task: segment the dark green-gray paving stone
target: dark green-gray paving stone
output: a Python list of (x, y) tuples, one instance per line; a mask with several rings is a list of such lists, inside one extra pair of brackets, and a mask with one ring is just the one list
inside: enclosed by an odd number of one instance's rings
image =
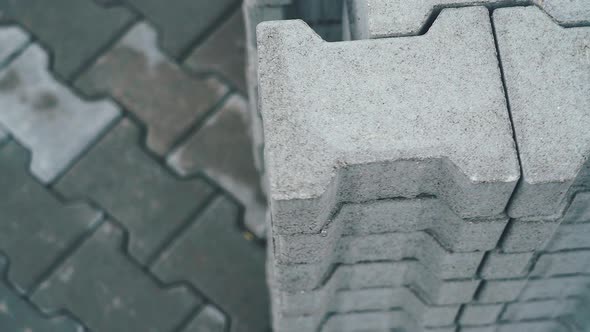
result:
[(10, 262), (9, 279), (21, 289), (28, 290), (56, 260), (74, 244), (100, 217), (99, 212), (82, 203), (76, 203), (66, 204), (61, 202), (28, 174), (29, 154), (25, 149), (14, 142), (10, 141), (0, 148), (0, 251), (6, 254)]
[(90, 0), (0, 0), (0, 10), (3, 14), (4, 19), (12, 20), (22, 25), (52, 51), (53, 56), (53, 68), (63, 79), (68, 79), (120, 34), (133, 19), (133, 15), (127, 10), (123, 8), (104, 8)]
[(155, 263), (153, 270), (157, 276), (168, 282), (184, 280), (190, 282), (223, 311), (228, 314), (232, 332), (257, 332), (266, 331), (270, 328), (268, 294), (265, 279), (265, 252), (262, 246), (247, 240), (237, 226), (240, 213), (237, 205), (221, 195), (200, 216), (162, 255)]
[(163, 288), (139, 265), (131, 260), (124, 252), (124, 232), (119, 228), (107, 221), (46, 279), (32, 295), (32, 301), (40, 307), (47, 310), (65, 308), (83, 321), (90, 330), (98, 332), (171, 332), (188, 317), (201, 300), (184, 287)]
[[(27, 302), (20, 296), (2, 280), (0, 280), (0, 331), (5, 332), (80, 332), (81, 328), (76, 322), (66, 317), (46, 317), (39, 312), (32, 304)], [(0, 259), (0, 271), (5, 268), (4, 264)]]
[(199, 207), (212, 191), (211, 187), (201, 180), (182, 180), (174, 177), (143, 151), (140, 145), (140, 136), (139, 129), (127, 119), (124, 119), (114, 128), (81, 159), (56, 185), (56, 189), (69, 197), (87, 197), (108, 211), (115, 219), (123, 224), (130, 233), (129, 246), (130, 253), (141, 262), (146, 262), (173, 232), (183, 225)]

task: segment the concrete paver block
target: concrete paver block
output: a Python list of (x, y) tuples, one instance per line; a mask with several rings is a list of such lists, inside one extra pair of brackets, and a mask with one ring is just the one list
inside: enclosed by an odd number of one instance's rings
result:
[(568, 299), (558, 299), (540, 300), (525, 302), (517, 302), (508, 304), (502, 315), (501, 319), (508, 321), (515, 321), (539, 319), (556, 318), (576, 311), (576, 307), (578, 306), (580, 301), (574, 298), (570, 298)]
[(508, 302), (516, 300), (527, 283), (527, 279), (518, 279), (514, 280), (490, 280), (483, 283), (481, 288), (478, 292), (478, 297), (477, 302), (487, 304)]
[(11, 141), (0, 147), (0, 202), (0, 251), (8, 257), (10, 264), (8, 275), (9, 280), (22, 291), (28, 291), (35, 286), (43, 275), (55, 262), (61, 256), (101, 218), (101, 214), (86, 204), (78, 202), (69, 204), (61, 202), (27, 173), (27, 166), (29, 159), (29, 154), (24, 148)]
[[(123, 8), (102, 8), (92, 1), (66, 0), (54, 0), (50, 2), (43, 0), (0, 0), (0, 10), (5, 20), (14, 20), (21, 24), (37, 38), (43, 45), (47, 46), (52, 54), (52, 69), (63, 79), (69, 80), (74, 76), (105, 47), (118, 37), (134, 19), (134, 15), (129, 11)], [(63, 13), (67, 13), (67, 19), (64, 19)]]
[(206, 305), (196, 316), (182, 332), (225, 332), (229, 323), (225, 315), (212, 305)]
[(49, 60), (45, 51), (35, 43), (26, 49), (23, 53), (6, 67), (0, 70), (0, 123), (15, 137), (32, 151), (31, 172), (41, 181), (50, 182), (63, 172), (120, 114), (118, 107), (110, 101), (98, 101), (90, 102), (82, 100), (67, 87), (58, 82), (48, 70)]
[(486, 304), (482, 305), (474, 304), (469, 304), (464, 306), (459, 321), (460, 324), (469, 325), (481, 325), (492, 324), (496, 322), (499, 317), (502, 310), (504, 306), (503, 304)]
[(140, 265), (134, 262), (122, 252), (124, 237), (123, 231), (107, 221), (89, 238), (48, 277), (32, 295), (32, 302), (46, 310), (64, 308), (78, 317), (93, 331), (171, 331), (202, 301), (185, 288), (162, 289), (153, 278), (146, 274)]
[(112, 216), (126, 227), (130, 234), (129, 247), (130, 254), (143, 263), (149, 261), (159, 248), (183, 225), (188, 222), (212, 193), (212, 188), (204, 181), (199, 179), (181, 180), (159, 165), (139, 145), (140, 137), (138, 128), (127, 119), (123, 119), (55, 184), (55, 189), (67, 197), (87, 197), (106, 210)]
[[(81, 326), (70, 318), (66, 317), (47, 317), (40, 312), (30, 303), (26, 301), (16, 292), (8, 287), (5, 282), (0, 281), (0, 325), (4, 331), (32, 331), (55, 332), (77, 332), (81, 330)], [(0, 269), (5, 270), (6, 264), (0, 258)]]
[(538, 259), (530, 275), (535, 277), (542, 276), (549, 276), (575, 274), (590, 274), (590, 249), (588, 250), (579, 250), (551, 253), (543, 253)]
[(249, 134), (249, 121), (246, 101), (240, 95), (232, 95), (216, 113), (212, 116), (192, 135), (169, 155), (167, 159), (168, 164), (182, 175), (192, 175), (201, 171), (204, 172), (232, 194), (246, 209), (244, 219), (246, 226), (260, 237), (264, 237), (266, 230), (266, 201), (260, 186), (260, 180), (259, 175), (254, 165), (251, 142)]
[[(445, 9), (427, 35), (415, 38), (374, 40), (361, 42), (328, 43), (321, 40), (301, 21), (265, 22), (258, 26), (260, 98), (265, 131), (265, 157), (269, 172), (272, 221), (279, 229), (286, 222), (312, 231), (320, 228), (338, 201), (356, 202), (389, 197), (412, 197), (426, 193), (436, 195), (443, 200), (461, 217), (492, 216), (501, 213), (519, 176), (518, 168), (487, 10), (483, 8)], [(470, 98), (454, 98), (459, 95)]]
[(590, 192), (578, 192), (574, 197), (565, 214), (563, 218), (563, 223), (569, 224), (576, 223), (590, 223)]
[(486, 257), (480, 270), (480, 277), (487, 279), (496, 279), (519, 278), (527, 276), (534, 253), (533, 252), (508, 254), (496, 252), (490, 252)]
[(561, 223), (556, 232), (546, 248), (545, 251), (573, 250), (574, 249), (590, 249), (590, 223), (566, 224)]
[(237, 227), (239, 208), (235, 203), (224, 197), (217, 197), (202, 213), (198, 219), (167, 247), (156, 261), (152, 269), (157, 276), (168, 283), (187, 281), (192, 284), (229, 316), (232, 331), (238, 332), (247, 331), (265, 331), (269, 329), (269, 315), (268, 292), (264, 276), (265, 250), (252, 241), (247, 241)]
[(560, 219), (529, 220), (521, 219), (512, 219), (508, 226), (500, 244), (502, 251), (509, 253), (522, 253), (538, 251), (544, 249), (555, 233), (560, 223)]
[(484, 5), (493, 8), (508, 6), (518, 6), (534, 4), (541, 8), (556, 21), (564, 25), (575, 25), (590, 22), (590, 5), (584, 0), (565, 1), (561, 0), (437, 0), (428, 0), (417, 2), (410, 6), (404, 0), (348, 0), (349, 20), (351, 27), (351, 36), (355, 39), (361, 39), (391, 37), (407, 35), (416, 35), (421, 33), (435, 14), (442, 8), (449, 7), (459, 7)]
[[(590, 155), (590, 122), (590, 36), (590, 27), (562, 28), (536, 7), (500, 8), (492, 14), (498, 38), (499, 51), (505, 75), (507, 91), (524, 176), (509, 207), (509, 215), (513, 217), (540, 216), (552, 216), (558, 214), (572, 186), (590, 182), (590, 178), (581, 172)], [(590, 3), (583, 1), (584, 6), (590, 7)], [(535, 84), (540, 81), (548, 84)]]
[(540, 299), (549, 299), (566, 297), (571, 296), (578, 296), (586, 291), (590, 290), (590, 278), (582, 275), (573, 275), (575, 276), (552, 277), (539, 279), (539, 278), (529, 280), (520, 297), (521, 301), (535, 300)]
[(555, 320), (539, 320), (537, 321), (521, 322), (502, 324), (498, 326), (497, 332), (520, 332), (524, 331), (545, 332), (568, 331), (567, 327), (560, 322)]
[(130, 30), (107, 52), (99, 57), (95, 63), (76, 80), (75, 85), (90, 96), (108, 94), (147, 125), (147, 146), (161, 156), (168, 152), (180, 136), (187, 134), (193, 124), (204, 116), (227, 92), (227, 88), (214, 78), (205, 79), (195, 76), (183, 70), (161, 53), (156, 44), (157, 33), (147, 23), (138, 23)]
[(0, 68), (4, 66), (5, 63), (12, 54), (27, 45), (29, 41), (29, 36), (22, 29), (15, 27), (11, 27), (9, 26), (0, 28)]

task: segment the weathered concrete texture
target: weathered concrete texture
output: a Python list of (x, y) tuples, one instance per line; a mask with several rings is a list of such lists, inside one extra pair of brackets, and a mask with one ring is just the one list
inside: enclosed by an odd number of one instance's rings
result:
[(259, 24), (260, 87), (265, 133), (265, 154), (270, 180), (270, 195), (273, 225), (296, 224), (313, 232), (320, 229), (338, 201), (355, 202), (391, 197), (414, 197), (423, 193), (434, 194), (443, 200), (461, 217), (492, 216), (502, 212), (519, 176), (518, 165), (504, 98), (488, 13), (485, 8), (444, 9), (428, 35), (414, 38), (374, 40), (351, 43), (325, 43), (300, 21)]
[[(80, 332), (81, 326), (70, 318), (64, 317), (48, 317), (44, 315), (31, 304), (26, 301), (2, 280), (0, 283), (0, 325), (3, 331), (18, 331), (61, 332)], [(0, 257), (0, 276), (4, 273), (6, 268), (6, 264)]]
[(68, 88), (57, 81), (48, 71), (49, 61), (46, 53), (38, 44), (33, 44), (6, 67), (0, 70), (0, 123), (17, 139), (32, 151), (31, 172), (42, 182), (50, 182), (63, 172), (119, 115), (120, 111), (116, 105), (109, 101), (83, 101)]
[[(35, 36), (44, 45), (51, 49), (53, 56), (52, 68), (62, 79), (69, 79), (79, 71), (105, 47), (119, 36), (134, 19), (133, 15), (124, 8), (103, 8), (92, 1), (66, 0), (54, 0), (50, 2), (43, 0), (0, 0), (0, 7), (3, 20), (15, 21), (21, 24)], [(63, 13), (68, 13), (68, 18), (64, 20)]]
[(85, 234), (100, 218), (100, 213), (82, 203), (73, 203), (69, 204), (61, 202), (29, 175), (27, 171), (29, 155), (24, 148), (11, 141), (0, 147), (0, 204), (0, 251), (9, 257), (10, 267), (8, 274), (9, 281), (23, 291), (29, 291), (58, 258), (65, 254), (69, 248), (73, 246), (79, 237)]
[(147, 147), (160, 155), (167, 153), (179, 137), (187, 133), (195, 122), (201, 119), (219, 100), (227, 92), (227, 88), (213, 78), (206, 79), (194, 76), (182, 70), (159, 51), (156, 44), (156, 32), (145, 23), (139, 23), (132, 28), (116, 45), (98, 59), (75, 83), (83, 92), (89, 95), (109, 94), (147, 125)]
[(492, 8), (533, 4), (537, 5), (556, 21), (567, 26), (581, 24), (590, 22), (590, 4), (585, 0), (575, 0), (571, 1), (563, 0), (427, 0), (414, 3), (410, 6), (404, 0), (346, 0), (347, 4), (348, 15), (352, 39), (363, 39), (391, 37), (409, 35), (416, 35), (424, 32), (428, 27), (428, 22), (443, 8), (447, 7), (486, 6)]
[(202, 300), (185, 288), (161, 288), (154, 279), (144, 272), (141, 266), (137, 264), (124, 254), (124, 232), (107, 220), (92, 236), (88, 239), (49, 276), (32, 295), (32, 301), (43, 309), (48, 310), (64, 308), (78, 317), (92, 330), (120, 332), (127, 331), (170, 331), (181, 323)]
[(206, 305), (196, 316), (183, 331), (186, 332), (225, 332), (229, 323), (225, 315), (212, 305)]
[(499, 49), (505, 76), (507, 89), (523, 173), (523, 178), (510, 205), (509, 214), (514, 217), (535, 216), (551, 216), (559, 213), (572, 184), (590, 181), (590, 177), (578, 178), (578, 174), (590, 156), (590, 114), (590, 33), (590, 27), (563, 29), (536, 7), (523, 7), (494, 10), (493, 18), (498, 38)]
[(155, 162), (138, 144), (140, 137), (138, 128), (128, 120), (124, 119), (98, 143), (56, 184), (55, 188), (66, 196), (75, 198), (86, 197), (108, 211), (115, 219), (123, 224), (129, 232), (129, 251), (135, 258), (145, 264), (176, 230), (189, 221), (212, 192), (211, 187), (201, 180), (197, 179), (184, 181), (176, 178), (170, 173)]
[(165, 249), (154, 265), (153, 270), (158, 277), (167, 282), (187, 281), (192, 284), (229, 316), (232, 332), (255, 332), (268, 330), (269, 317), (268, 292), (264, 277), (265, 271), (264, 265), (265, 257), (264, 249), (253, 242), (246, 239), (237, 227), (239, 212), (238, 206), (227, 198), (219, 196), (214, 200), (182, 235), (175, 239), (172, 245)]
[(160, 40), (160, 44), (164, 50), (173, 57), (177, 58), (187, 51), (194, 42), (203, 36), (227, 13), (233, 8), (237, 8), (240, 3), (236, 0), (196, 1), (192, 0), (170, 0), (166, 1), (154, 0), (122, 0), (128, 3), (140, 12), (146, 19), (154, 24), (158, 29), (161, 35)]
[(246, 33), (244, 29), (244, 23), (243, 14), (240, 9), (236, 9), (230, 17), (210, 35), (196, 47), (184, 61), (184, 63), (187, 67), (196, 72), (209, 72), (214, 71), (220, 74), (242, 93), (245, 94), (247, 89), (245, 78), (246, 50)]
[(0, 30), (0, 69), (5, 65), (5, 63), (12, 54), (25, 46), (29, 41), (29, 37), (24, 31), (19, 28), (15, 27), (2, 27)]
[(196, 174), (198, 172), (204, 172), (232, 194), (245, 208), (244, 220), (249, 229), (259, 236), (264, 236), (266, 231), (266, 201), (261, 189), (259, 175), (255, 168), (253, 160), (247, 103), (242, 96), (232, 95), (215, 114), (208, 119), (198, 130), (169, 155), (168, 164), (184, 176)]

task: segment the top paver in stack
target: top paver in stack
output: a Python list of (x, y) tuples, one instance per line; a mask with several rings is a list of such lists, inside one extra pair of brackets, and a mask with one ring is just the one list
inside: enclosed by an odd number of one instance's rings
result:
[(344, 38), (361, 40), (332, 43), (325, 41), (302, 21), (288, 20), (261, 23), (257, 28), (259, 105), (264, 131), (264, 159), (271, 210), (268, 269), (275, 331), (588, 331), (590, 280), (590, 28), (590, 1), (422, 1), (416, 6), (400, 0), (355, 0), (346, 2)]

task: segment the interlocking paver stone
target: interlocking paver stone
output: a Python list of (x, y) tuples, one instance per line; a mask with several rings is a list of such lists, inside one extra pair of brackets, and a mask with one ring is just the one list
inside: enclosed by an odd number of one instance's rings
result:
[(481, 289), (478, 292), (478, 302), (487, 304), (508, 302), (516, 300), (523, 289), (527, 284), (527, 279), (518, 279), (514, 280), (492, 280), (483, 282)]
[(75, 83), (83, 92), (89, 95), (109, 94), (147, 125), (147, 146), (159, 155), (167, 153), (178, 138), (186, 133), (197, 120), (201, 119), (226, 92), (227, 88), (213, 78), (205, 79), (197, 77), (184, 71), (160, 52), (156, 45), (157, 33), (147, 23), (138, 23), (112, 48), (98, 59)]
[(590, 274), (590, 249), (586, 250), (579, 250), (549, 253), (545, 253), (540, 256), (531, 272), (531, 276), (551, 276), (555, 275), (582, 274)]
[(499, 316), (504, 306), (503, 304), (492, 304), (484, 305), (470, 304), (464, 306), (460, 319), (460, 323), (466, 325), (482, 325), (491, 324), (495, 323)]
[(191, 283), (229, 316), (232, 332), (251, 332), (266, 331), (270, 326), (269, 318), (268, 293), (264, 277), (265, 271), (264, 264), (265, 250), (253, 242), (246, 240), (237, 227), (239, 212), (238, 205), (222, 196), (218, 196), (198, 219), (164, 251), (153, 267), (154, 273), (166, 282), (187, 281)]
[(50, 182), (63, 172), (119, 115), (120, 111), (116, 105), (109, 101), (84, 101), (77, 96), (67, 87), (58, 82), (48, 71), (49, 59), (45, 51), (36, 44), (32, 44), (23, 53), (6, 67), (0, 70), (0, 123), (20, 141), (32, 151), (31, 172), (43, 182)]
[(227, 329), (228, 323), (227, 319), (224, 314), (212, 305), (205, 306), (183, 331), (186, 332), (225, 332)]
[(12, 141), (0, 146), (0, 251), (8, 256), (10, 267), (8, 274), (10, 281), (23, 291), (29, 291), (57, 259), (100, 219), (100, 213), (83, 203), (62, 203), (46, 189), (28, 174), (27, 169), (30, 154), (23, 148)]
[(381, 38), (408, 35), (415, 35), (421, 33), (434, 13), (441, 8), (485, 5), (490, 7), (513, 6), (535, 4), (544, 10), (558, 22), (565, 25), (573, 25), (590, 22), (590, 4), (584, 0), (573, 0), (569, 1), (559, 0), (428, 0), (416, 2), (411, 5), (402, 0), (351, 0), (348, 7), (348, 13), (351, 25), (351, 32), (353, 39)]
[(530, 267), (530, 264), (535, 252), (515, 253), (511, 254), (495, 252), (491, 252), (487, 255), (480, 271), (480, 277), (487, 279), (517, 278), (526, 276)]
[(244, 21), (242, 11), (237, 9), (227, 20), (194, 49), (191, 52), (184, 62), (186, 66), (196, 72), (201, 72), (214, 71), (220, 74), (230, 81), (242, 94), (246, 92), (245, 72), (246, 54), (246, 37), (244, 29)]
[(134, 331), (156, 332), (173, 331), (193, 310), (202, 301), (185, 288), (164, 289), (157, 284), (154, 278), (150, 277), (140, 265), (132, 261), (124, 252), (124, 234), (122, 229), (107, 221), (88, 239), (44, 281), (32, 296), (33, 302), (45, 309), (54, 309), (65, 308), (79, 318), (93, 331), (125, 332)]
[(124, 119), (98, 143), (56, 184), (55, 188), (68, 197), (87, 197), (98, 204), (126, 227), (130, 234), (129, 243), (129, 252), (142, 263), (148, 261), (173, 233), (188, 221), (213, 191), (203, 180), (195, 179), (184, 181), (176, 178), (168, 171), (155, 162), (139, 145), (140, 137), (138, 128), (128, 119)]
[(0, 9), (4, 20), (13, 20), (24, 26), (37, 38), (50, 49), (53, 55), (53, 68), (62, 79), (69, 79), (80, 70), (104, 48), (121, 34), (134, 19), (133, 15), (124, 8), (103, 8), (92, 1), (66, 0), (53, 0), (49, 2), (44, 0), (0, 0)]
[(204, 172), (232, 194), (246, 209), (244, 216), (246, 226), (260, 237), (265, 235), (266, 200), (260, 186), (260, 178), (254, 166), (249, 128), (247, 104), (243, 97), (233, 94), (224, 104), (220, 110), (205, 122), (203, 126), (171, 153), (168, 159), (168, 164), (183, 175), (190, 175), (200, 171)]
[(387, 39), (358, 42), (328, 43), (323, 41), (301, 21), (264, 22), (258, 26), (260, 96), (265, 132), (265, 160), (270, 176), (270, 200), (273, 228), (287, 223), (300, 225), (301, 229), (319, 230), (337, 201), (355, 202), (390, 197), (414, 197), (423, 193), (433, 194), (444, 200), (461, 217), (492, 216), (502, 212), (519, 176), (518, 166), (498, 66), (488, 12), (485, 8), (444, 9), (427, 35), (413, 38)]
[[(82, 329), (79, 324), (68, 318), (62, 317), (47, 317), (41, 314), (32, 304), (27, 302), (21, 297), (3, 281), (0, 281), (0, 325), (2, 331), (35, 332), (78, 332)], [(4, 262), (0, 258), (0, 275), (6, 267)]]
[[(499, 52), (504, 70), (507, 90), (523, 172), (523, 178), (509, 208), (509, 214), (514, 217), (537, 216), (552, 216), (560, 213), (565, 198), (575, 182), (589, 183), (590, 178), (580, 173), (590, 154), (590, 111), (590, 27), (562, 28), (536, 7), (500, 8), (492, 14), (498, 37)], [(583, 1), (589, 8), (590, 3)], [(541, 81), (547, 84), (536, 84)]]
[(576, 307), (580, 304), (578, 299), (574, 298), (567, 299), (558, 299), (540, 300), (525, 302), (519, 302), (508, 304), (501, 317), (502, 320), (515, 321), (549, 318), (556, 318), (565, 314), (571, 313), (576, 311)]
[(131, 5), (145, 16), (147, 20), (157, 26), (161, 36), (160, 43), (163, 49), (167, 51), (172, 57), (177, 57), (187, 50), (196, 39), (203, 36), (220, 18), (230, 10), (238, 6), (239, 2), (235, 0), (198, 1), (190, 0), (170, 0), (166, 1), (154, 0), (123, 0)]
[(19, 28), (15, 27), (2, 27), (0, 30), (0, 68), (2, 68), (10, 56), (28, 43), (29, 37), (24, 31)]
[(573, 276), (555, 277), (539, 279), (530, 279), (519, 298), (524, 301), (528, 300), (545, 299), (558, 298), (572, 296), (578, 296), (586, 291), (590, 291), (590, 280), (589, 276), (579, 275)]

